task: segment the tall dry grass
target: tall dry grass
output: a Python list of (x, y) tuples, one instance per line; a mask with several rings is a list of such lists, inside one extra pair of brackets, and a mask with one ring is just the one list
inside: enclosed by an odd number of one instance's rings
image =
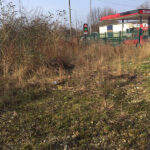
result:
[(78, 80), (78, 90), (85, 89), (97, 90), (97, 85), (102, 85), (102, 87), (105, 82), (111, 82), (107, 84), (109, 85), (107, 86), (111, 86), (112, 82), (118, 80), (122, 78), (129, 79), (137, 75), (138, 70), (138, 66), (142, 61), (150, 56), (150, 47), (149, 43), (146, 44), (137, 48), (136, 49), (135, 45), (131, 46), (127, 45), (121, 45), (117, 47), (114, 47), (110, 45), (103, 45), (99, 43), (95, 43), (91, 44), (87, 47), (83, 48), (83, 50), (78, 52), (75, 62), (75, 68), (73, 72), (72, 76)]
[[(136, 69), (132, 64), (138, 63), (144, 58), (148, 57), (150, 54), (150, 49), (148, 44), (144, 46), (137, 48), (134, 46), (130, 46), (122, 45), (118, 47), (114, 47), (109, 45), (103, 45), (99, 43), (91, 43), (87, 44), (80, 42), (78, 38), (68, 38), (69, 31), (66, 26), (58, 21), (57, 22), (51, 13), (47, 16), (39, 15), (36, 17), (30, 18), (23, 14), (20, 18), (16, 12), (14, 7), (11, 3), (4, 7), (8, 8), (3, 10), (1, 17), (0, 38), (0, 89), (1, 95), (7, 95), (10, 91), (14, 91), (14, 89), (29, 89), (29, 87), (36, 87), (42, 89), (51, 88), (53, 85), (53, 83), (57, 83), (65, 80), (69, 83), (70, 79), (77, 81), (73, 86), (82, 87), (84, 88), (86, 84), (93, 85), (93, 82), (97, 83), (98, 82), (103, 81), (111, 76), (120, 76), (123, 74), (134, 74)], [(59, 11), (59, 17), (64, 17), (66, 11)]]

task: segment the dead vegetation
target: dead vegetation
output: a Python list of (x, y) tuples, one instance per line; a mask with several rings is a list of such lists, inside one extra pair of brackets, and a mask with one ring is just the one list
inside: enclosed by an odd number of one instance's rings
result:
[[(30, 19), (24, 15), (19, 19), (15, 13), (12, 17), (10, 13), (7, 16), (3, 15), (1, 19), (2, 20), (0, 32), (0, 45), (1, 49), (0, 62), (0, 72), (1, 88), (3, 95), (8, 91), (11, 91), (11, 89), (24, 89), (32, 84), (32, 87), (37, 86), (43, 89), (50, 88), (50, 85), (55, 82), (62, 83), (62, 81), (66, 81), (66, 82), (70, 79), (78, 80), (79, 84), (73, 86), (74, 88), (78, 88), (87, 85), (91, 86), (96, 83), (102, 83), (107, 80), (115, 80), (115, 78), (125, 78), (129, 80), (136, 76), (136, 66), (131, 64), (136, 64), (140, 62), (140, 60), (148, 56), (150, 52), (149, 51), (149, 45), (142, 47), (137, 48), (134, 46), (128, 46), (122, 45), (119, 47), (113, 47), (110, 45), (103, 45), (99, 43), (86, 43), (82, 42), (77, 38), (68, 39), (67, 28), (58, 21), (54, 21), (52, 14), (48, 16), (39, 15), (33, 19)], [(9, 11), (14, 11), (14, 7), (11, 3), (4, 9), (6, 11), (4, 14), (8, 13), (6, 8), (8, 7)], [(64, 11), (59, 11), (59, 17), (66, 16)]]
[[(10, 15), (1, 17), (2, 22), (0, 29), (0, 132), (0, 149), (93, 149), (135, 149), (139, 148), (144, 149), (148, 146), (149, 128), (149, 117), (146, 116), (149, 114), (149, 93), (149, 77), (148, 79), (149, 65), (150, 47), (149, 43), (139, 47), (124, 45), (114, 47), (110, 45), (106, 45), (96, 42), (88, 42), (80, 41), (79, 38), (68, 38), (68, 29), (57, 21), (53, 19), (51, 14), (48, 16), (40, 16), (30, 19), (26, 16), (19, 18), (15, 14), (12, 16)], [(13, 11), (14, 7), (11, 3), (7, 7)], [(61, 11), (61, 16), (65, 15), (65, 11)], [(144, 59), (143, 67), (140, 66)]]

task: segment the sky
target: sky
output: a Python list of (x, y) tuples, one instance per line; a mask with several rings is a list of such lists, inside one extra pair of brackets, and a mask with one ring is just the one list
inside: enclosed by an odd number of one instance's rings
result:
[[(33, 10), (37, 9), (41, 10), (45, 13), (49, 11), (53, 13), (54, 13), (58, 10), (66, 10), (68, 15), (68, 0), (21, 0), (22, 6), (27, 10)], [(96, 8), (98, 7), (102, 8), (106, 7), (110, 7), (114, 9), (118, 12), (122, 12), (124, 11), (136, 9), (138, 6), (144, 2), (144, 0), (92, 0), (92, 8)], [(72, 17), (72, 21), (75, 26), (76, 22), (80, 22), (82, 24), (86, 22), (87, 20), (87, 16), (89, 12), (89, 8), (90, 0), (69, 0), (71, 1)], [(19, 0), (4, 0), (8, 2), (10, 1), (14, 3), (17, 7), (18, 9), (18, 4)]]

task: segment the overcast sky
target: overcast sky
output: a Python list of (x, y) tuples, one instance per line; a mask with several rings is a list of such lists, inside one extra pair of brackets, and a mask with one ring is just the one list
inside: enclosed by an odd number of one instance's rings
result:
[[(23, 6), (28, 10), (36, 9), (43, 10), (44, 14), (45, 13), (49, 11), (54, 13), (57, 10), (66, 10), (68, 13), (68, 0), (21, 0)], [(140, 4), (144, 2), (144, 0), (92, 0), (92, 8), (100, 7), (101, 8), (106, 7), (110, 7), (114, 9), (119, 12), (136, 9)], [(71, 4), (72, 12), (73, 23), (75, 24), (76, 21), (85, 22), (86, 22), (87, 15), (89, 12), (89, 6), (90, 0), (71, 0)], [(11, 1), (18, 7), (18, 4), (19, 0), (6, 0), (8, 1), (6, 2)]]

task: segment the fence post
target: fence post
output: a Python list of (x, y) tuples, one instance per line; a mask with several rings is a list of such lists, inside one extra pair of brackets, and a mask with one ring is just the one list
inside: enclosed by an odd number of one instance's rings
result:
[(148, 37), (150, 37), (150, 16), (148, 19)]
[(105, 45), (107, 42), (107, 35), (105, 31)]
[(121, 42), (121, 30), (119, 33), (119, 45)]
[(148, 28), (148, 37), (150, 37), (150, 25)]

